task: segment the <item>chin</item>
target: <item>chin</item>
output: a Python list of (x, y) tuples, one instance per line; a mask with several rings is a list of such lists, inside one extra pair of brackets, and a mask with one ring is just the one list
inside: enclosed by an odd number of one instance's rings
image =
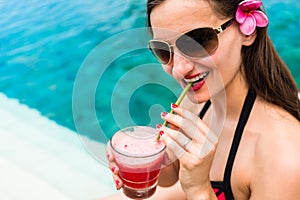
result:
[(206, 95), (206, 93), (204, 96), (204, 93), (198, 93), (200, 94), (194, 93), (189, 93), (187, 96), (192, 103), (199, 104), (207, 102), (210, 98), (210, 95)]

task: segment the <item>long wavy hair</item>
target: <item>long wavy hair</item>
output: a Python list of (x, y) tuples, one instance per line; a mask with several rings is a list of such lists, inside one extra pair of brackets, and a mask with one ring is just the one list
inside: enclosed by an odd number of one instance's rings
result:
[[(300, 101), (298, 97), (298, 89), (295, 81), (293, 78), (291, 73), (286, 65), (282, 60), (278, 54), (268, 34), (268, 27), (261, 28), (257, 27), (257, 36), (254, 42), (251, 46), (242, 46), (242, 56), (243, 64), (240, 69), (243, 73), (250, 89), (254, 90), (257, 94), (266, 101), (283, 108), (300, 121)], [(243, 0), (207, 0), (216, 14), (225, 18), (234, 18), (239, 3)], [(151, 30), (150, 14), (153, 8), (165, 1), (166, 0), (148, 0), (147, 5), (147, 23)]]

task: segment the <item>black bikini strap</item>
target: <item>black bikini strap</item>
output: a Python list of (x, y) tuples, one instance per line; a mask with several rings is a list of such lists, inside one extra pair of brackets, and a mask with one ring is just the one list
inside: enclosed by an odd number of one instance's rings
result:
[(253, 90), (249, 90), (245, 100), (244, 103), (239, 119), (235, 133), (230, 151), (227, 162), (224, 174), (224, 179), (225, 187), (227, 187), (225, 191), (227, 191), (226, 198), (229, 194), (228, 199), (234, 199), (231, 187), (230, 179), (233, 165), (236, 155), (239, 145), (244, 129), (249, 117), (256, 98), (256, 94)]
[(205, 104), (200, 113), (199, 116), (200, 119), (204, 119), (203, 118), (205, 114), (209, 108), (211, 104), (211, 102), (209, 99)]

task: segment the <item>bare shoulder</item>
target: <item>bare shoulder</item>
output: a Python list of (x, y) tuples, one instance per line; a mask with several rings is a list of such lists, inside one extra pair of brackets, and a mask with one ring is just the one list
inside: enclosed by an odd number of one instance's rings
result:
[(269, 168), (269, 167), (273, 167), (269, 170), (280, 170), (278, 171), (292, 170), (294, 165), (296, 170), (300, 172), (300, 122), (294, 118), (290, 117), (290, 119), (286, 118), (279, 121), (276, 119), (271, 120), (271, 122), (266, 122), (267, 127), (262, 128), (263, 132), (260, 132), (258, 137), (256, 145), (257, 161), (262, 163)]
[(277, 142), (282, 145), (285, 145), (285, 142), (290, 143), (288, 144), (295, 143), (299, 144), (300, 134), (300, 121), (299, 121), (289, 113), (281, 108), (265, 102), (259, 99), (255, 105), (254, 114), (255, 115), (252, 119), (253, 124), (255, 124), (256, 131), (261, 132), (260, 137), (261, 141), (263, 141), (272, 144)]
[(256, 125), (252, 125), (257, 132), (257, 138), (255, 146), (255, 154), (253, 162), (253, 167), (251, 184), (252, 192), (251, 196), (255, 199), (291, 199), (295, 198), (299, 190), (300, 186), (300, 122), (287, 112), (278, 107), (258, 101), (253, 114), (252, 124), (255, 124), (254, 121), (256, 119)]
[(258, 97), (254, 105), (248, 124), (250, 124), (249, 128), (253, 131), (261, 133), (260, 135), (261, 139), (266, 137), (269, 141), (273, 139), (277, 140), (279, 136), (280, 137), (286, 137), (288, 138), (293, 136), (298, 137), (300, 136), (300, 121), (299, 121), (289, 113), (283, 109), (279, 107), (272, 104), (266, 102)]

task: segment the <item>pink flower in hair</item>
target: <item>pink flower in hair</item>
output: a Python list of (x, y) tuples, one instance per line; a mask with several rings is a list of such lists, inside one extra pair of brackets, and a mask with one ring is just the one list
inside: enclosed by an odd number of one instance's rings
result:
[(255, 31), (256, 27), (264, 27), (268, 25), (268, 18), (265, 13), (257, 9), (262, 5), (262, 1), (258, 0), (243, 0), (239, 5), (236, 14), (236, 20), (240, 25), (240, 29), (242, 33), (246, 35), (250, 35)]

